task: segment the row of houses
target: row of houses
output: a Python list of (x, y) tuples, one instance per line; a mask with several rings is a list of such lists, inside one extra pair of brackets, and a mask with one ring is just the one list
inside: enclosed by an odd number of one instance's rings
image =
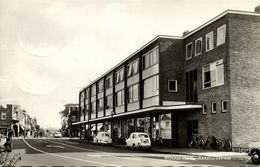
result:
[(132, 131), (147, 132), (153, 141), (160, 137), (167, 146), (186, 147), (195, 132), (204, 138), (211, 135), (219, 139), (227, 139), (232, 141), (233, 147), (247, 147), (250, 142), (260, 141), (260, 70), (260, 10), (258, 6), (254, 12), (227, 10), (194, 30), (186, 33), (182, 37), (160, 35), (154, 38), (114, 67), (79, 91), (79, 111), (73, 125), (88, 131), (108, 131), (116, 142), (123, 138), (127, 138)]
[(21, 109), (20, 105), (8, 104), (5, 107), (1, 105), (0, 108), (0, 133), (2, 134), (6, 134), (8, 129), (13, 129), (14, 135), (15, 137), (24, 136), (38, 136), (39, 128), (40, 128), (38, 124), (37, 125), (37, 120), (36, 118), (32, 118), (26, 111), (26, 110)]

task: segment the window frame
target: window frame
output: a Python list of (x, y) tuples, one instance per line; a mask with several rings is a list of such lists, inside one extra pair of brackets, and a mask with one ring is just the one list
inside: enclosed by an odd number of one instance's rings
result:
[[(186, 44), (186, 60), (188, 60), (192, 58), (193, 54), (193, 42), (189, 42), (191, 43)], [(187, 57), (188, 53), (188, 46), (190, 46), (191, 44), (191, 53), (190, 57)]]
[[(202, 54), (202, 47), (203, 49), (202, 45), (203, 45), (202, 41), (202, 37), (201, 37), (195, 40), (195, 56), (197, 56), (201, 54)], [(197, 51), (197, 41), (201, 41), (200, 51), (198, 54)]]
[[(142, 65), (142, 69), (145, 70), (159, 63), (159, 48), (160, 47), (156, 46), (150, 50), (144, 54), (143, 54), (142, 58), (143, 62)], [(153, 54), (155, 54), (155, 58), (154, 60)]]
[[(168, 80), (168, 92), (177, 92), (178, 90), (178, 85), (177, 80), (176, 80), (170, 79), (172, 80)], [(170, 87), (170, 82), (174, 82), (173, 81), (175, 82), (175, 90), (171, 90)]]
[[(206, 52), (210, 51), (214, 49), (214, 31), (212, 31), (208, 33), (205, 35), (205, 47), (206, 45), (205, 50)], [(208, 47), (207, 38), (208, 36), (212, 38), (211, 43), (212, 43), (212, 47), (210, 48), (209, 46), (209, 50)], [(208, 45), (210, 46), (210, 44)]]
[[(212, 114), (216, 114), (217, 112), (217, 104), (214, 100), (212, 103), (211, 101), (211, 112)], [(216, 110), (212, 110), (214, 109), (214, 105), (215, 103)]]
[[(128, 64), (127, 65), (127, 77), (129, 78), (139, 73), (139, 58), (138, 58), (134, 60)], [(136, 62), (137, 69), (135, 72), (135, 64)], [(130, 72), (129, 70), (130, 68)]]
[[(124, 98), (125, 94), (124, 89), (120, 89), (122, 90), (118, 90), (116, 93), (115, 91), (115, 107), (119, 107), (124, 106), (125, 103)], [(121, 93), (121, 101), (120, 99), (121, 103), (120, 105), (118, 105), (118, 95), (119, 91)]]
[[(127, 95), (127, 102), (128, 104), (136, 102), (138, 102), (140, 98), (139, 95), (139, 90), (140, 92), (139, 88), (139, 84), (137, 83), (138, 84), (129, 85), (131, 86), (127, 87), (128, 94)], [(137, 99), (134, 98), (135, 94), (134, 91), (134, 87), (137, 86), (137, 93), (136, 91), (137, 95)], [(132, 95), (130, 99), (130, 93)]]
[[(202, 66), (202, 88), (203, 90), (212, 88), (224, 85), (225, 81), (225, 73), (224, 60), (222, 59), (216, 61)], [(215, 74), (216, 80), (216, 85), (212, 86), (212, 85), (208, 87), (205, 87), (205, 77), (204, 73), (206, 72), (210, 72), (210, 74), (211, 76), (211, 72), (214, 71), (213, 69), (212, 71), (210, 67), (214, 65), (215, 70), (216, 76)], [(220, 65), (224, 66), (222, 68), (223, 73), (222, 76), (223, 78), (219, 78), (219, 72), (220, 72), (222, 71), (218, 71), (221, 69), (217, 67), (220, 66)], [(209, 71), (205, 69), (208, 65), (209, 67)], [(212, 83), (212, 81), (208, 81), (210, 82), (206, 82), (206, 84), (208, 83)], [(223, 79), (223, 82), (219, 82), (222, 80)]]
[(104, 80), (102, 78), (100, 81), (99, 80), (97, 85), (99, 86), (97, 86), (98, 90), (98, 93), (102, 93), (104, 90)]
[(1, 120), (6, 120), (7, 118), (7, 112), (5, 111), (1, 111)]
[(124, 81), (124, 77), (125, 73), (124, 71), (124, 67), (122, 67), (118, 69), (115, 73), (115, 83), (118, 84)]
[(112, 87), (113, 83), (113, 74), (111, 74), (107, 76), (105, 80), (105, 90), (106, 90)]
[[(143, 80), (143, 91), (142, 89), (143, 93), (142, 91), (143, 95), (143, 100), (153, 97), (158, 96), (159, 95), (159, 75), (157, 74), (152, 76), (151, 76)], [(156, 95), (146, 96), (145, 97), (145, 92), (144, 92), (146, 87), (145, 86), (145, 81), (149, 80), (150, 78), (152, 81), (150, 82), (153, 82), (153, 77), (155, 77), (156, 82), (155, 83), (155, 89), (151, 91), (153, 92), (158, 91), (158, 93)], [(151, 94), (153, 94), (152, 92)]]
[[(221, 111), (222, 113), (226, 113), (228, 111), (228, 100), (222, 100), (221, 103)], [(226, 106), (227, 107), (224, 111), (224, 102), (226, 102), (227, 103)]]
[[(113, 96), (114, 95), (110, 94), (105, 97), (106, 105), (106, 109), (112, 109), (113, 107)], [(111, 101), (112, 102), (108, 103), (108, 99), (111, 99)], [(111, 103), (111, 106), (107, 104), (109, 104), (110, 104)]]
[[(223, 25), (217, 28), (217, 40), (216, 44), (217, 46), (221, 46), (221, 45), (225, 44), (226, 40), (226, 24), (223, 24)], [(223, 33), (222, 31), (223, 29)], [(224, 34), (221, 34), (222, 33)], [(222, 35), (224, 36), (221, 36)]]

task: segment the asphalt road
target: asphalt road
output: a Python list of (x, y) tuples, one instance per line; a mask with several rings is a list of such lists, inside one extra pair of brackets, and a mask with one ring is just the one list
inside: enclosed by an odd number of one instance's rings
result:
[(80, 142), (72, 141), (64, 139), (15, 139), (14, 142), (14, 148), (12, 154), (21, 153), (21, 160), (15, 165), (20, 166), (246, 166), (245, 162), (241, 161), (227, 160), (215, 160), (205, 159), (202, 157), (192, 157), (184, 155), (169, 154), (165, 154), (146, 151), (127, 150), (123, 148), (108, 146), (96, 145)]

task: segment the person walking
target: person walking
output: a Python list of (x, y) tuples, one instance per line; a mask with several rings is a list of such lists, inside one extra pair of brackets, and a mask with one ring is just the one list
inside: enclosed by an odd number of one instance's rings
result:
[(14, 133), (12, 129), (9, 129), (7, 133), (7, 136), (6, 141), (4, 145), (5, 149), (5, 151), (10, 152), (12, 151), (12, 138)]

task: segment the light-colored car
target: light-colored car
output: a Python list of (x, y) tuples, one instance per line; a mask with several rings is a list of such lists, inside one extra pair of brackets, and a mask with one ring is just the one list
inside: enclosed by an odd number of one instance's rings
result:
[(151, 146), (151, 142), (148, 134), (147, 133), (139, 132), (133, 132), (133, 134), (132, 132), (127, 140), (126, 138), (126, 148), (140, 148), (149, 149)]
[(55, 132), (53, 135), (54, 138), (62, 138), (62, 136), (61, 132)]
[(258, 164), (260, 164), (260, 142), (257, 142), (249, 144), (249, 151), (248, 155), (249, 155), (253, 163)]
[(112, 144), (112, 138), (111, 140), (110, 136), (108, 132), (100, 132), (102, 131), (98, 132), (97, 134), (93, 139), (93, 143), (107, 144), (108, 145)]

